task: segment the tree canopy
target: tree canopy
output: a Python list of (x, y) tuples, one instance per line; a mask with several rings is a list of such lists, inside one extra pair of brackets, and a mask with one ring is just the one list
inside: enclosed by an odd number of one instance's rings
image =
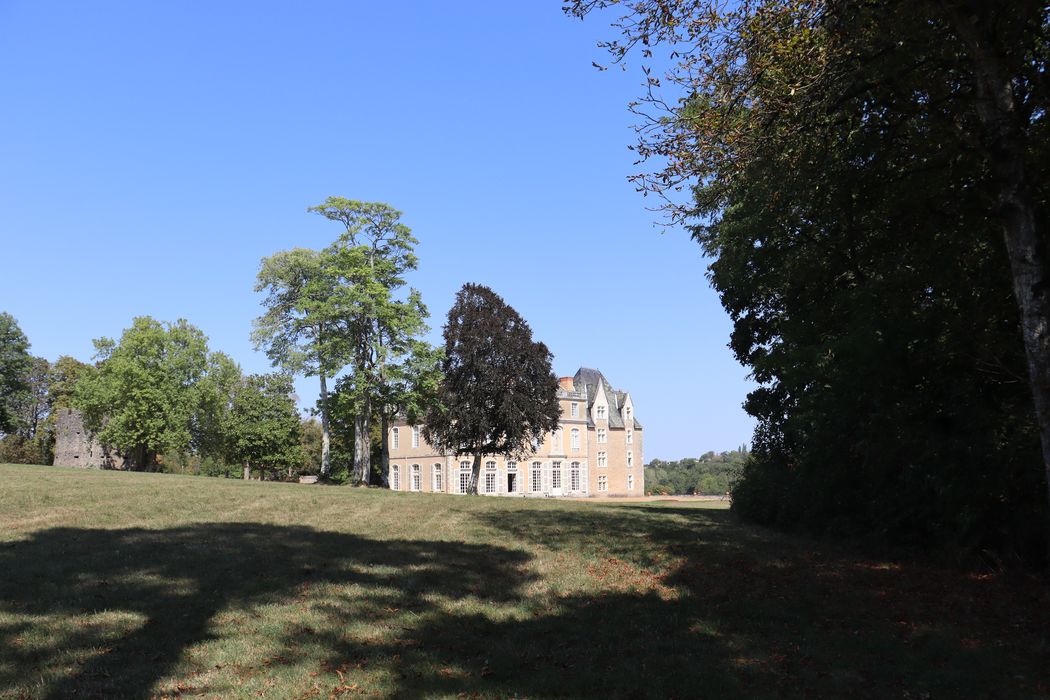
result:
[(560, 417), (556, 378), (551, 367), (552, 356), (545, 344), (532, 340), (531, 328), (521, 316), (490, 288), (475, 284), (465, 284), (457, 294), (444, 328), (444, 357), (441, 363), (443, 377), (436, 402), (427, 413), (423, 433), (428, 442), (447, 452), (472, 455), (474, 460), (469, 492), (475, 494), (483, 455), (523, 456), (528, 453), (533, 442), (556, 428)]
[[(637, 150), (653, 168), (634, 179), (642, 190), (665, 197), (673, 219), (686, 222), (713, 261), (709, 275), (734, 323), (731, 347), (759, 384), (745, 406), (758, 420), (752, 459), (735, 494), (734, 508), (764, 522), (835, 530), (916, 544), (944, 543), (1029, 557), (1045, 550), (1050, 442), (1050, 316), (1047, 253), (1047, 7), (1041, 3), (780, 1), (728, 4), (698, 0), (668, 3), (622, 2), (621, 38), (606, 43), (616, 61), (635, 55), (646, 64), (650, 88), (632, 108), (643, 116)], [(566, 9), (580, 16), (618, 2), (575, 0)]]
[(15, 404), (20, 401), (28, 390), (26, 376), (31, 366), (32, 358), (28, 351), (30, 346), (28, 340), (13, 316), (5, 312), (0, 312), (0, 434), (11, 432), (17, 428), (20, 422)]

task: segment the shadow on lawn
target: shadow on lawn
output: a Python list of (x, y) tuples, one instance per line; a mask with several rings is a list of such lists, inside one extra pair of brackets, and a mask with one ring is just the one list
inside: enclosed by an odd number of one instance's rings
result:
[[(0, 629), (0, 697), (33, 684), (35, 694), (48, 698), (91, 697), (149, 697), (154, 683), (172, 669), (189, 646), (214, 637), (211, 628), (215, 614), (237, 608), (293, 601), (304, 586), (328, 583), (362, 586), (374, 607), (428, 609), (430, 595), (454, 600), (469, 595), (494, 602), (515, 599), (528, 577), (524, 570), (528, 554), (503, 548), (450, 542), (382, 541), (300, 527), (247, 524), (205, 524), (162, 530), (131, 529), (103, 530), (60, 528), (38, 532), (28, 539), (0, 546), (0, 609), (16, 615), (70, 617), (98, 612), (128, 612), (145, 619), (145, 623), (118, 639), (108, 639), (88, 622), (58, 642), (33, 649), (21, 639), (33, 622)], [(68, 655), (86, 651), (90, 657), (83, 663), (70, 662)], [(66, 667), (70, 674), (47, 677), (58, 667)], [(106, 653), (90, 655), (101, 647)]]

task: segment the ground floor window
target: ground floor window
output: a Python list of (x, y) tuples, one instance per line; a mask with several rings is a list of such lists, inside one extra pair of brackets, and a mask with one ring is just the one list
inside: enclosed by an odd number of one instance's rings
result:
[(608, 477), (604, 475), (600, 475), (598, 478), (598, 491), (603, 492), (608, 490)]
[(435, 463), (433, 469), (433, 488), (435, 492), (443, 492), (442, 466), (440, 463)]
[(561, 461), (556, 461), (552, 463), (551, 484), (552, 489), (561, 489), (562, 483), (562, 478)]
[(572, 462), (570, 465), (570, 491), (580, 491), (580, 477), (581, 475), (579, 462)]
[(628, 490), (633, 490), (634, 486), (634, 476), (632, 475), (628, 475), (627, 478), (627, 486)]
[(416, 491), (422, 491), (422, 483), (421, 466), (415, 463), (411, 468), (411, 490)]
[(469, 489), (469, 485), (471, 474), (470, 461), (462, 461), (460, 464), (460, 481), (459, 485), (460, 489), (460, 493), (467, 493)]
[(485, 477), (485, 493), (496, 493), (496, 479), (497, 475), (494, 470), (490, 472), (486, 472)]
[(400, 490), (400, 470), (398, 465), (392, 465), (390, 472), (390, 484), (392, 490)]
[(539, 492), (542, 490), (541, 473), (541, 462), (533, 462), (531, 472), (531, 490), (534, 492)]

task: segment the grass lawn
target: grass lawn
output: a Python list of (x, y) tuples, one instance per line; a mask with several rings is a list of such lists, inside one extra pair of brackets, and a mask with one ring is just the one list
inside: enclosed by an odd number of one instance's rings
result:
[(401, 494), (386, 491), (8, 465), (0, 467), (0, 698), (231, 697), (310, 698), (351, 697), (869, 697), (873, 698), (1050, 697), (1050, 588), (1046, 580), (1017, 575), (969, 575), (924, 564), (872, 560), (829, 546), (741, 525), (718, 503), (621, 504)]

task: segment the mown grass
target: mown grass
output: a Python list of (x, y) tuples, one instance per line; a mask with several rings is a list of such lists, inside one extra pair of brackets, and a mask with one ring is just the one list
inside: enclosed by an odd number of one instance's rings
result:
[(316, 698), (367, 696), (398, 697), (1050, 697), (1050, 597), (1046, 581), (1018, 575), (971, 575), (922, 564), (885, 562), (741, 525), (724, 510), (677, 503), (609, 504), (402, 494), (384, 491), (3, 465), (0, 469), (0, 698), (227, 697)]

